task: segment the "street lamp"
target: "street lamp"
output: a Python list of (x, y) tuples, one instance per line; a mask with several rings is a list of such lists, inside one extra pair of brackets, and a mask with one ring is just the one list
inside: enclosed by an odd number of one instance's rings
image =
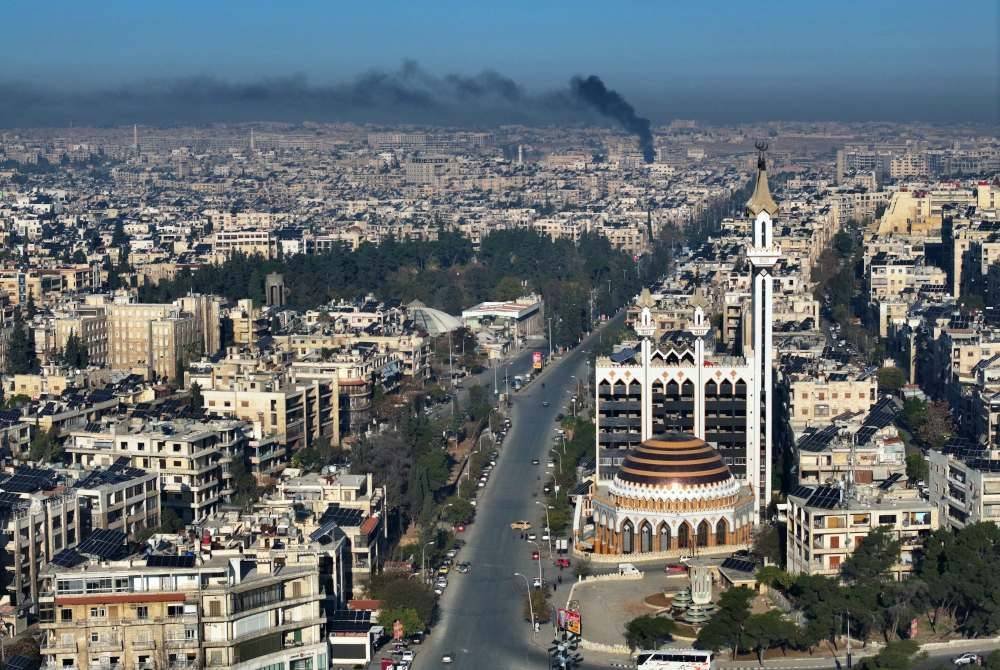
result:
[(422, 559), (422, 563), (421, 561), (422, 568), (421, 572), (423, 581), (426, 583), (426, 568), (425, 551), (426, 547), (432, 545), (436, 544), (436, 542), (432, 541), (427, 543), (421, 547)]
[(535, 617), (533, 609), (531, 586), (527, 577), (521, 573), (515, 571), (514, 576), (523, 578), (526, 584), (527, 594), (529, 605), (529, 610), (532, 627), (532, 635), (535, 636), (536, 632), (536, 626)]
[(535, 500), (535, 504), (543, 506), (545, 514), (546, 524), (546, 534), (548, 535), (549, 555), (549, 559), (552, 560), (552, 536), (551, 527), (549, 519), (549, 510), (550, 506), (540, 501)]
[(558, 457), (559, 461), (559, 471), (561, 475), (563, 472), (562, 460), (562, 456), (559, 452), (554, 449), (550, 449), (550, 453), (555, 455)]

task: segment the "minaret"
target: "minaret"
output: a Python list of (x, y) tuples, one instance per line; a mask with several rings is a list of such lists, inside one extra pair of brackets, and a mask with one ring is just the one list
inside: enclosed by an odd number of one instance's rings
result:
[(637, 303), (640, 308), (639, 318), (634, 329), (641, 339), (640, 346), (641, 370), (642, 377), (640, 381), (642, 392), (641, 400), (642, 404), (641, 414), (642, 418), (641, 435), (641, 440), (644, 441), (651, 438), (653, 433), (653, 418), (651, 384), (651, 358), (652, 354), (651, 341), (656, 329), (652, 320), (651, 309), (655, 304), (648, 289), (644, 288), (639, 297)]
[(704, 375), (705, 361), (704, 338), (712, 327), (705, 319), (704, 300), (700, 294), (696, 294), (689, 303), (694, 307), (692, 319), (687, 326), (688, 332), (695, 336), (695, 378), (693, 382), (695, 386), (694, 403), (694, 425), (693, 429), (694, 435), (700, 439), (705, 440), (705, 408)]
[(753, 380), (754, 403), (752, 408), (757, 416), (748, 418), (752, 423), (754, 449), (750, 449), (747, 455), (747, 477), (758, 504), (759, 515), (763, 516), (771, 499), (771, 482), (773, 431), (773, 353), (772, 344), (773, 322), (773, 269), (781, 254), (780, 248), (774, 244), (772, 217), (778, 213), (778, 208), (769, 191), (765, 158), (767, 144), (759, 142), (756, 146), (758, 153), (758, 171), (754, 191), (746, 206), (747, 215), (753, 218), (753, 239), (745, 252), (752, 269), (753, 314), (752, 318), (754, 375)]
[(250, 142), (249, 146), (250, 150), (251, 153), (255, 152), (255, 143), (254, 130), (252, 127), (250, 130)]
[(137, 124), (133, 124), (133, 147), (136, 155), (138, 156), (140, 153)]

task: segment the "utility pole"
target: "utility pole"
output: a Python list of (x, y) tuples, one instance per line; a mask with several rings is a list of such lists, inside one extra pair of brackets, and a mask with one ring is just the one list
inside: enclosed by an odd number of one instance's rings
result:
[(497, 374), (498, 376), (497, 366), (494, 366), (494, 396), (498, 396), (498, 389)]
[(452, 335), (449, 331), (449, 366), (450, 382), (453, 387), (455, 382), (453, 371), (453, 354)]

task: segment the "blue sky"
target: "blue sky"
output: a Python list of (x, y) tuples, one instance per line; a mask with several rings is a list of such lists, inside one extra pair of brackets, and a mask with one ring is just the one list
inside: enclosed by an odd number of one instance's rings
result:
[[(906, 98), (908, 106), (925, 101), (930, 109), (971, 107), (995, 118), (998, 74), (998, 4), (996, 0), (926, 1), (783, 1), (539, 2), (494, 2), (431, 0), (420, 2), (309, 0), (280, 2), (188, 0), (161, 2), (107, 0), (100, 2), (6, 0), (0, 13), (7, 28), (0, 43), (0, 80), (83, 88), (147, 79), (206, 75), (240, 82), (302, 73), (315, 85), (339, 81), (373, 69), (395, 70), (404, 59), (416, 59), (425, 70), (438, 75), (496, 70), (532, 90), (562, 86), (573, 74), (598, 74), (612, 87), (670, 117), (722, 105), (761, 104), (767, 91), (781, 106), (803, 104), (802, 115), (815, 115), (831, 104), (845, 109), (874, 102), (888, 93)], [(941, 101), (955, 95), (957, 105)]]

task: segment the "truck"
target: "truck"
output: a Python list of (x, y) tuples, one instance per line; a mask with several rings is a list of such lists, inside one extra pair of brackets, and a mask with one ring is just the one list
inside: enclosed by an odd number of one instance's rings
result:
[(618, 575), (628, 575), (630, 576), (641, 575), (641, 573), (634, 564), (628, 563), (618, 563)]

